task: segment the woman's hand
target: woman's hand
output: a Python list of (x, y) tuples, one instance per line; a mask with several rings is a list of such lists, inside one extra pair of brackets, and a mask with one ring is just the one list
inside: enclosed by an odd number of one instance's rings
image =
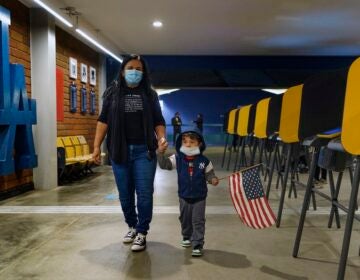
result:
[(165, 138), (166, 137), (160, 137), (162, 138), (158, 139), (158, 152), (163, 153), (165, 152), (168, 147), (168, 143)]
[(219, 182), (219, 179), (217, 177), (213, 177), (215, 178), (212, 178), (211, 183), (212, 185), (217, 186)]
[(95, 164), (100, 165), (101, 163), (101, 151), (99, 147), (95, 147), (93, 152), (92, 156), (94, 160)]

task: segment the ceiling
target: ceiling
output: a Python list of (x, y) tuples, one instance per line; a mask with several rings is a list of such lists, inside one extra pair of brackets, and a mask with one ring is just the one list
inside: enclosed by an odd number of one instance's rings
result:
[[(150, 0), (127, 1), (123, 0), (42, 0), (56, 8), (69, 6), (75, 7), (81, 14), (79, 23), (85, 22), (98, 31), (121, 52), (154, 55), (316, 55), (360, 55), (360, 0), (354, 0), (341, 1), (335, 0), (234, 0)], [(157, 30), (152, 25), (153, 20), (161, 20), (164, 24), (162, 28)], [(32, 3), (30, 0), (22, 1)]]
[[(63, 15), (67, 17), (61, 8), (72, 7), (81, 14), (77, 19), (73, 16), (68, 19), (74, 23), (78, 22), (78, 26), (116, 54), (135, 53), (145, 55), (149, 63), (154, 87), (171, 88), (231, 88), (236, 89), (274, 87), (289, 87), (303, 82), (308, 77), (320, 71), (349, 66), (353, 58), (360, 55), (360, 0), (354, 0), (240, 0), (126, 0), (41, 0)], [(152, 25), (153, 20), (162, 20), (163, 28), (155, 29)], [(118, 72), (118, 63), (114, 62), (114, 66), (111, 70), (111, 75)], [(20, 0), (28, 6), (36, 6), (32, 0)], [(74, 35), (79, 35), (58, 23), (58, 25)]]

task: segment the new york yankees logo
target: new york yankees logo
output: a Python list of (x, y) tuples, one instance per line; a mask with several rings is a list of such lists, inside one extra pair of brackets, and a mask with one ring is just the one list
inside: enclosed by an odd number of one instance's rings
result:
[(205, 163), (203, 162), (202, 161), (199, 165), (199, 169), (204, 169), (205, 167)]
[(28, 99), (26, 90), (24, 68), (22, 65), (9, 63), (9, 36), (10, 12), (6, 9), (0, 6), (0, 38), (1, 42), (0, 53), (0, 142), (0, 175), (12, 174), (15, 170), (33, 168), (37, 166), (37, 157), (35, 153), (32, 131), (32, 125), (36, 123), (36, 104), (34, 99)]

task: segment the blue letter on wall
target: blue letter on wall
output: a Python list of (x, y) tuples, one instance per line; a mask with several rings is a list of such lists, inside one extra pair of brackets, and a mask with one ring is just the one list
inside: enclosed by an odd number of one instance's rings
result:
[(35, 153), (32, 131), (32, 125), (36, 123), (36, 104), (34, 99), (28, 99), (25, 82), (24, 69), (22, 65), (9, 63), (9, 36), (10, 12), (6, 9), (0, 6), (0, 23), (1, 27), (0, 32), (0, 86), (0, 175), (12, 174), (16, 170), (33, 168), (37, 166), (37, 157)]

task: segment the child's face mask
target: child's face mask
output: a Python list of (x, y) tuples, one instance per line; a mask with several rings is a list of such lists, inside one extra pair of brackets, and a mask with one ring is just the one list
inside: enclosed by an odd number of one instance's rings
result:
[(182, 145), (180, 149), (180, 153), (181, 152), (188, 156), (194, 156), (200, 154), (200, 151), (199, 146), (189, 147), (185, 147), (187, 146)]

